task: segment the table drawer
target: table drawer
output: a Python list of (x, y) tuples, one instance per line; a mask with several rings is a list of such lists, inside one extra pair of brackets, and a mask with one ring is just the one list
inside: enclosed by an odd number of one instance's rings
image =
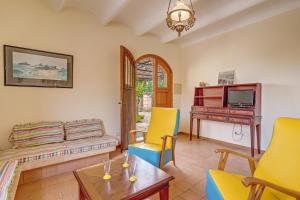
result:
[(229, 112), (229, 114), (237, 115), (241, 115), (252, 116), (254, 115), (254, 111), (252, 110), (248, 111), (250, 110), (234, 110), (230, 109)]
[(208, 116), (204, 114), (200, 114), (197, 113), (193, 114), (193, 118), (202, 119), (208, 119)]
[(208, 117), (209, 120), (218, 121), (226, 121), (226, 117), (224, 116), (210, 115)]
[(215, 108), (207, 108), (207, 112), (214, 113), (227, 114), (228, 112), (228, 110), (227, 109)]
[(243, 124), (250, 124), (251, 123), (251, 119), (240, 118), (230, 117), (228, 119), (229, 122)]
[(192, 109), (192, 111), (205, 112), (207, 111), (207, 108), (199, 106), (193, 106)]

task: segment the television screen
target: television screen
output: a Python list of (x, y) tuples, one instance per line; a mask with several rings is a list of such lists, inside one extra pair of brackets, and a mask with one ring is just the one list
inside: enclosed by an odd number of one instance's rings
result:
[(254, 105), (254, 90), (229, 90), (228, 93), (228, 104), (231, 105), (241, 105), (250, 106)]

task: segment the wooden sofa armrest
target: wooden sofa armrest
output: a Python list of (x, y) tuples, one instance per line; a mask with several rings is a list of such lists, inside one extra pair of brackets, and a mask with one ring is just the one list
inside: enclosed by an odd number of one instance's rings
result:
[(252, 175), (253, 175), (256, 168), (256, 162), (259, 160), (257, 159), (244, 154), (227, 149), (218, 149), (214, 152), (219, 153), (220, 153), (220, 157), (218, 165), (218, 169), (223, 171), (225, 168), (229, 154), (231, 154), (248, 160), (249, 165)]
[(146, 131), (132, 130), (130, 132), (130, 139), (131, 143), (137, 143), (136, 138), (136, 134), (139, 132), (143, 134), (143, 141), (139, 141), (141, 142), (144, 142), (146, 137), (147, 132)]
[[(175, 159), (174, 160), (175, 154), (175, 140), (176, 136), (166, 135), (164, 135), (161, 137), (162, 141), (162, 148), (160, 160), (160, 168), (162, 168), (164, 163), (163, 160), (164, 162), (164, 158), (166, 147), (167, 139), (170, 138), (171, 140), (171, 146), (172, 152), (173, 162)], [(175, 161), (174, 164), (175, 166)]]
[(248, 198), (248, 200), (260, 200), (261, 197), (266, 186), (267, 187), (268, 187), (283, 193), (292, 197), (296, 198), (296, 200), (300, 200), (300, 192), (291, 190), (277, 185), (264, 180), (253, 177), (247, 177), (243, 179), (242, 182), (245, 187), (249, 187), (250, 185), (250, 192)]

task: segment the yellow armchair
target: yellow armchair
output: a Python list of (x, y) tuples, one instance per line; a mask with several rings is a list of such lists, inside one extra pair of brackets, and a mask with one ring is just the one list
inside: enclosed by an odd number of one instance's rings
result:
[[(272, 140), (268, 148), (259, 161), (256, 159), (230, 150), (222, 149), (215, 151), (220, 154), (218, 170), (210, 170), (207, 176), (206, 189), (206, 195), (208, 200), (241, 200), (245, 199), (252, 200), (279, 200), (300, 200), (300, 119), (280, 118), (275, 121), (273, 136)], [(223, 171), (225, 167), (229, 155), (232, 155), (247, 159), (253, 176), (251, 177), (245, 177), (235, 174), (228, 173)]]
[(138, 142), (136, 140), (136, 134), (138, 131), (134, 130), (130, 132), (131, 136), (131, 143), (128, 147), (128, 153), (131, 155), (135, 155), (147, 161), (153, 165), (161, 168), (164, 165), (172, 160), (175, 166), (175, 148), (177, 132), (178, 132), (180, 114), (178, 109), (172, 108), (163, 108), (153, 107), (151, 113), (151, 118), (147, 133), (143, 132), (144, 137), (144, 141)]

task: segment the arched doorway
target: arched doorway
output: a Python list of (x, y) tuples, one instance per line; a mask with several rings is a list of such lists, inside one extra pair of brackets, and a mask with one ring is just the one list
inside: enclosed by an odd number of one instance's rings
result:
[[(120, 76), (121, 92), (120, 96), (121, 98), (119, 103), (121, 112), (121, 145), (123, 150), (127, 148), (130, 138), (129, 131), (136, 128), (136, 123), (140, 120), (139, 109), (137, 102), (140, 103), (141, 99), (146, 102), (146, 100), (150, 101), (147, 106), (142, 105), (141, 108), (146, 110), (148, 116), (145, 123), (144, 128), (147, 129), (150, 118), (150, 110), (152, 106), (161, 107), (173, 107), (173, 74), (171, 68), (165, 60), (159, 56), (152, 54), (147, 54), (139, 57), (136, 61), (130, 51), (126, 47), (122, 46), (120, 48)], [(138, 87), (141, 87), (143, 93), (139, 94)], [(139, 131), (144, 129), (142, 128), (138, 127)], [(144, 115), (143, 119), (145, 119)]]
[(173, 73), (168, 63), (164, 59), (157, 55), (151, 54), (147, 54), (140, 57), (136, 60), (136, 77), (137, 81), (145, 79), (146, 80), (152, 80), (153, 94), (152, 101), (152, 106), (161, 107), (173, 107)]
[(147, 130), (150, 119), (150, 111), (152, 106), (159, 107), (172, 107), (173, 101), (173, 91), (172, 87), (173, 83), (173, 74), (171, 68), (165, 60), (159, 56), (152, 54), (147, 54), (140, 57), (136, 61), (136, 106), (137, 113), (136, 118), (136, 126), (138, 130)]

